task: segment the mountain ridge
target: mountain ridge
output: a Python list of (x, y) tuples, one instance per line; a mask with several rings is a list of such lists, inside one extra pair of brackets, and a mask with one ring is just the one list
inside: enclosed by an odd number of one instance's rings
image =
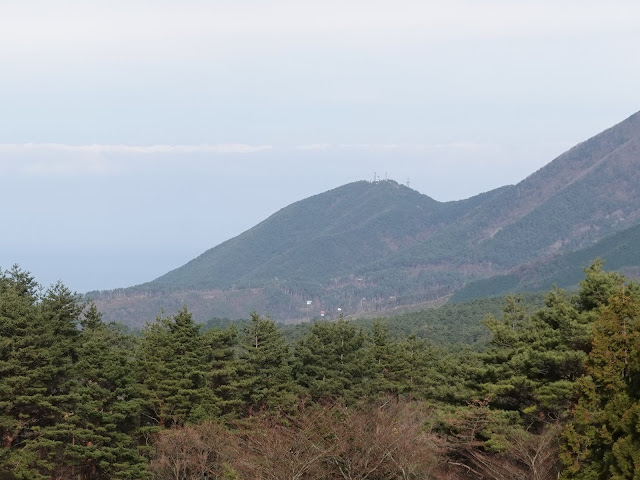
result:
[(508, 273), (520, 265), (590, 246), (602, 238), (640, 222), (640, 192), (634, 187), (640, 183), (640, 112), (576, 146), (516, 184), (505, 186), (459, 201), (441, 202), (393, 181), (354, 182), (293, 203), (238, 236), (208, 250), (186, 264), (148, 283), (115, 292), (92, 292), (89, 297), (94, 298), (109, 319), (129, 314), (138, 319), (147, 319), (160, 308), (173, 308), (179, 300), (187, 303), (198, 319), (205, 320), (213, 316), (245, 316), (253, 308), (273, 314), (278, 319), (296, 321), (317, 317), (321, 310), (330, 311), (340, 308), (349, 313), (370, 312), (398, 305), (427, 302), (446, 297), (473, 281)]
[(475, 299), (497, 296), (503, 296), (510, 293), (537, 292), (550, 290), (554, 286), (561, 288), (575, 288), (584, 277), (584, 269), (595, 259), (600, 259), (604, 261), (604, 265), (607, 270), (617, 270), (633, 279), (640, 278), (640, 224), (608, 236), (600, 240), (591, 246), (547, 259), (518, 267), (515, 271), (507, 274), (472, 282), (454, 294), (451, 300), (455, 302), (463, 302)]

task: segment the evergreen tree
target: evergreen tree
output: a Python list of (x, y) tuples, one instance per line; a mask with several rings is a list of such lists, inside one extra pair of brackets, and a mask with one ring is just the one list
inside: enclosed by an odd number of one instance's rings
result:
[(426, 386), (434, 381), (435, 377), (434, 367), (436, 360), (434, 354), (434, 349), (423, 340), (418, 339), (414, 334), (405, 339), (397, 341), (390, 338), (388, 332), (388, 327), (380, 322), (376, 322), (373, 328), (371, 341), (368, 354), (372, 357), (373, 375), (370, 391), (374, 394), (391, 394), (397, 397), (401, 395), (424, 397), (426, 393)]
[(232, 325), (224, 329), (212, 328), (203, 333), (203, 341), (206, 346), (206, 358), (205, 362), (209, 385), (213, 393), (218, 399), (217, 405), (222, 415), (237, 414), (242, 406), (242, 402), (238, 388), (240, 364), (237, 358), (236, 350), (238, 346), (238, 333), (236, 327)]
[(297, 383), (305, 388), (313, 399), (330, 398), (336, 399), (341, 398), (349, 402), (371, 393), (375, 372), (370, 356), (366, 355), (366, 336), (352, 324), (341, 317), (337, 322), (318, 322), (314, 323), (307, 335), (298, 342), (295, 349), (294, 372)]
[(397, 344), (397, 348), (399, 355), (399, 361), (391, 371), (395, 371), (395, 375), (399, 384), (403, 385), (403, 391), (411, 397), (425, 398), (428, 394), (429, 386), (435, 383), (441, 384), (444, 379), (441, 376), (436, 370), (437, 361), (436, 354), (436, 350), (424, 340), (418, 339), (414, 333), (407, 338), (401, 341)]
[(403, 354), (398, 344), (390, 338), (388, 326), (380, 321), (376, 321), (373, 326), (370, 345), (367, 353), (371, 359), (373, 369), (372, 390), (375, 394), (391, 394), (398, 396), (405, 392), (407, 388), (404, 374), (408, 367)]
[(600, 308), (607, 305), (611, 297), (623, 287), (624, 279), (617, 273), (604, 272), (601, 261), (596, 261), (585, 271), (586, 275), (576, 295), (570, 296), (560, 290), (554, 290), (547, 297), (545, 307), (530, 314), (514, 296), (508, 299), (502, 319), (488, 318), (487, 324), (492, 334), (489, 350), (483, 356), (485, 369), (482, 373), (484, 394), (489, 398), (493, 407), (519, 411), (531, 421), (536, 422), (565, 417), (572, 401), (576, 381), (584, 372), (584, 361), (590, 349), (591, 328)]
[(69, 466), (64, 463), (64, 449), (72, 434), (68, 419), (74, 415), (74, 405), (71, 390), (73, 383), (73, 368), (77, 355), (75, 348), (78, 335), (78, 319), (81, 309), (78, 298), (60, 283), (50, 288), (41, 299), (34, 297), (29, 275), (14, 269), (8, 281), (5, 276), (3, 296), (3, 349), (2, 356), (5, 364), (3, 370), (3, 413), (2, 426), (9, 434), (6, 441), (11, 449), (3, 455), (4, 468), (12, 471), (15, 478), (47, 478), (66, 474)]
[(41, 419), (52, 417), (52, 406), (49, 401), (47, 383), (49, 375), (47, 363), (49, 361), (47, 349), (53, 339), (47, 337), (47, 330), (41, 320), (38, 304), (38, 286), (32, 276), (15, 266), (8, 272), (0, 272), (0, 438), (3, 447), (0, 451), (0, 472), (7, 476), (12, 472), (16, 479), (28, 474), (30, 468), (37, 460), (37, 453), (23, 448), (35, 439), (42, 424)]
[(251, 322), (244, 328), (240, 350), (239, 376), (237, 386), (245, 408), (249, 412), (265, 409), (288, 409), (296, 402), (296, 388), (293, 382), (290, 361), (290, 351), (282, 333), (272, 319), (260, 317), (255, 311), (251, 313)]
[(529, 378), (527, 374), (530, 369), (529, 363), (533, 349), (532, 344), (544, 334), (536, 329), (545, 325), (536, 325), (518, 298), (508, 296), (502, 318), (489, 317), (486, 323), (492, 334), (490, 348), (483, 357), (487, 369), (483, 372), (485, 395), (491, 399), (494, 407), (510, 410), (521, 410), (535, 405), (534, 394), (535, 387), (533, 379)]
[(477, 352), (467, 349), (452, 352), (442, 348), (431, 347), (429, 357), (433, 358), (429, 374), (425, 379), (423, 398), (454, 405), (466, 405), (483, 396), (479, 379), (483, 379), (486, 374), (486, 367), (481, 356)]
[(138, 349), (138, 380), (143, 401), (142, 417), (143, 431), (184, 424), (188, 421), (199, 421), (217, 416), (220, 412), (217, 399), (210, 387), (209, 376), (207, 369), (208, 352), (203, 338), (199, 331), (200, 327), (195, 324), (190, 313), (184, 308), (172, 317), (160, 317), (145, 327)]
[[(95, 307), (90, 308), (85, 319), (81, 322), (82, 306), (77, 296), (59, 283), (42, 295), (37, 293), (38, 287), (30, 275), (15, 268), (10, 272), (0, 274), (0, 425), (3, 447), (0, 451), (0, 477), (23, 479), (68, 478), (141, 478), (143, 469), (129, 435), (138, 406), (118, 399), (119, 395), (130, 394), (132, 380), (130, 366), (123, 365), (130, 356), (131, 347), (120, 345), (124, 338), (102, 324)], [(84, 324), (84, 330), (79, 330), (80, 323)]]
[(573, 418), (565, 429), (562, 457), (567, 467), (564, 473), (565, 479), (590, 480), (602, 479), (627, 480), (640, 478), (640, 291), (635, 284), (614, 292), (601, 305), (599, 316), (593, 327), (592, 349), (587, 360), (587, 372), (577, 385), (580, 397), (573, 413)]
[(65, 445), (65, 463), (73, 465), (72, 473), (86, 479), (135, 479), (144, 477), (145, 462), (138, 454), (134, 439), (138, 423), (140, 404), (135, 381), (133, 360), (131, 354), (134, 347), (132, 339), (121, 333), (117, 326), (104, 324), (95, 305), (91, 304), (84, 316), (76, 349), (78, 360), (75, 366), (75, 383), (71, 392), (74, 405), (74, 413), (66, 419), (72, 436)]

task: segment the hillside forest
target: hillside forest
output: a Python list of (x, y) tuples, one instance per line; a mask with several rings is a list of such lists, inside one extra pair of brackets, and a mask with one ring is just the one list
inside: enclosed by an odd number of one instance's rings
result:
[(441, 202), (392, 180), (356, 181), (301, 200), (286, 206), (239, 235), (209, 249), (179, 267), (145, 283), (113, 290), (88, 292), (86, 297), (94, 301), (106, 321), (122, 321), (139, 329), (162, 309), (175, 313), (186, 303), (194, 319), (202, 323), (213, 317), (245, 318), (249, 311), (268, 312), (281, 322), (296, 323), (321, 317), (323, 311), (337, 314), (338, 309), (351, 315), (384, 315), (424, 308), (450, 300), (461, 301), (511, 293), (546, 291), (554, 285), (574, 289), (582, 275), (582, 269), (595, 258), (605, 258), (608, 266), (636, 279), (640, 276), (640, 257), (636, 248), (640, 237), (640, 161), (640, 111), (623, 121), (575, 146), (515, 185), (506, 185), (462, 200)]
[(195, 322), (187, 307), (161, 316), (138, 332), (104, 320), (96, 306), (83, 300), (60, 283), (43, 290), (32, 275), (16, 266), (0, 275), (0, 480), (202, 479), (382, 479), (517, 479), (640, 479), (640, 286), (596, 261), (586, 270), (577, 291), (550, 290), (541, 302), (514, 296), (505, 297), (499, 310), (476, 323), (474, 338), (461, 337), (466, 346), (424, 333), (414, 315), (406, 317), (405, 329), (384, 318), (364, 324), (341, 318), (331, 322), (313, 322), (293, 333), (255, 311), (246, 323), (204, 327)]

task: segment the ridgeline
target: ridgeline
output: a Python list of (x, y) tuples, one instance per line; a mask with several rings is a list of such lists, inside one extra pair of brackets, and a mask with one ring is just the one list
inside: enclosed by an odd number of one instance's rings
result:
[[(292, 204), (242, 234), (211, 249), (181, 267), (147, 283), (130, 288), (88, 293), (108, 320), (125, 320), (137, 327), (154, 318), (160, 310), (175, 311), (187, 304), (199, 322), (214, 317), (244, 318), (253, 309), (290, 322), (337, 315), (338, 307), (346, 315), (409, 310), (430, 304), (440, 304), (472, 282), (498, 276), (501, 286), (488, 289), (497, 292), (517, 290), (532, 265), (550, 265), (554, 258), (589, 247), (608, 236), (638, 225), (640, 218), (640, 112), (571, 149), (516, 185), (505, 186), (458, 202), (440, 202), (393, 181), (351, 183)], [(523, 281), (523, 289), (546, 289), (557, 277), (551, 275), (534, 281)], [(576, 254), (577, 273), (593, 259)], [(616, 269), (639, 265), (630, 253), (631, 263), (616, 264)]]

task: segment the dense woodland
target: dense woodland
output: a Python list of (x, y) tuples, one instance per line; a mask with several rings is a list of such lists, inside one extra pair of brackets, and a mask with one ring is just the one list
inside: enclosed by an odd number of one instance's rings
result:
[(272, 320), (253, 312), (249, 323), (204, 329), (194, 322), (187, 308), (160, 317), (137, 334), (102, 320), (100, 312), (60, 284), (43, 291), (31, 275), (15, 267), (0, 276), (0, 480), (37, 479), (364, 479), (589, 479), (640, 479), (640, 286), (593, 263), (576, 292), (550, 291), (541, 305), (530, 305), (521, 298), (508, 297), (499, 313), (485, 318), (486, 341), (475, 349), (437, 345), (427, 329), (419, 335), (378, 321), (366, 328), (342, 318), (332, 322), (316, 322), (292, 337)]

